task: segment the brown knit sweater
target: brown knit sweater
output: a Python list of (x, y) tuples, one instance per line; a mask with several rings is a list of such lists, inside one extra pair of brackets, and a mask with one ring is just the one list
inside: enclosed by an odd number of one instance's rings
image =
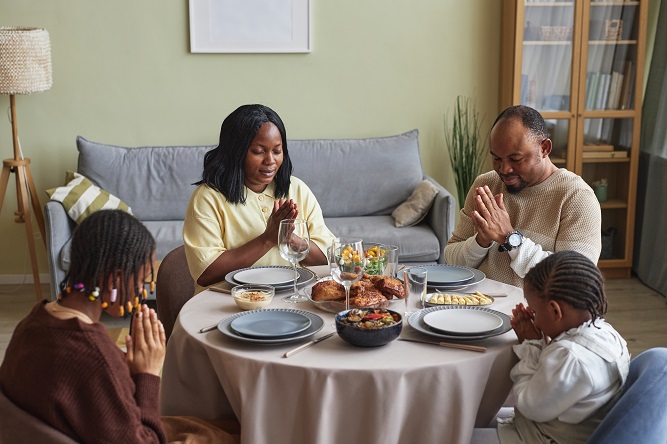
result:
[(28, 315), (16, 328), (0, 369), (0, 387), (9, 399), (27, 412), (78, 441), (86, 443), (165, 443), (166, 439), (158, 408), (160, 377), (147, 374), (131, 375), (123, 353), (112, 341), (101, 323), (87, 324), (75, 319), (59, 320), (46, 312), (43, 301), (37, 304)]
[[(484, 173), (476, 179), (467, 196), (465, 205), (460, 214), (460, 219), (445, 249), (445, 258), (448, 264), (461, 265), (479, 269), (492, 279), (519, 287), (523, 287), (523, 278), (529, 269), (549, 254), (563, 250), (575, 250), (597, 263), (601, 249), (601, 209), (592, 189), (581, 177), (565, 169), (559, 169), (543, 182), (526, 188), (515, 194), (508, 193), (504, 184), (495, 171)], [(511, 252), (499, 252), (495, 241), (487, 251), (478, 246), (474, 238), (476, 231), (471, 218), (476, 188), (487, 184), (493, 195), (504, 193), (504, 203), (513, 227), (525, 236), (524, 244)]]

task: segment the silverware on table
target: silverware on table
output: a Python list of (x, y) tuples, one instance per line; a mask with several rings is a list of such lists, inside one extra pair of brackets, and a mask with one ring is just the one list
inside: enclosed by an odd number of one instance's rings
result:
[(215, 286), (210, 286), (208, 289), (213, 291), (227, 294), (231, 294), (231, 290), (226, 288), (214, 285)]
[(485, 294), (487, 296), (495, 298), (502, 297), (508, 297), (508, 294), (504, 293), (482, 293)]
[(300, 346), (286, 352), (281, 357), (285, 358), (292, 356), (292, 355), (312, 346), (333, 336), (337, 332), (332, 332), (319, 338), (305, 343)]
[(212, 325), (205, 327), (204, 327), (199, 330), (199, 333), (203, 333), (214, 330), (218, 325), (218, 323)]
[(482, 346), (479, 346), (463, 344), (444, 342), (435, 342), (423, 340), (401, 337), (399, 337), (398, 340), (436, 345), (444, 347), (466, 350), (478, 352), (486, 352), (486, 348)]

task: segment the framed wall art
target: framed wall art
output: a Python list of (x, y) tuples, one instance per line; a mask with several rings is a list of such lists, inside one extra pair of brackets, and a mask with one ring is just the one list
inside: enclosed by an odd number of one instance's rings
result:
[(190, 52), (195, 53), (306, 53), (311, 51), (310, 9), (310, 0), (189, 0), (190, 38)]

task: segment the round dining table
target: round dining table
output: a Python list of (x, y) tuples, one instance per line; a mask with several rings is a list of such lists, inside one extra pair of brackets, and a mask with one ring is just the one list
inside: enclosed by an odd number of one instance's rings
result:
[[(299, 444), (356, 443), (469, 443), (475, 426), (484, 427), (490, 422), (508, 397), (512, 384), (509, 374), (516, 361), (512, 348), (518, 339), (513, 331), (471, 343), (487, 348), (485, 352), (454, 349), (436, 345), (441, 339), (421, 333), (405, 322), (399, 339), (377, 349), (352, 346), (336, 335), (286, 358), (282, 355), (306, 341), (275, 345), (250, 343), (232, 338), (215, 329), (202, 334), (199, 330), (241, 312), (230, 295), (207, 290), (190, 299), (181, 310), (168, 343), (161, 384), (161, 414), (166, 415), (192, 415), (204, 418), (238, 418), (241, 424), (241, 443)], [(501, 293), (488, 308), (508, 314), (517, 303), (523, 301), (522, 289), (486, 279), (460, 292)], [(277, 293), (269, 308), (287, 308), (314, 312), (324, 320), (324, 327), (313, 338), (317, 338), (333, 331), (334, 314), (319, 310), (309, 300), (296, 304), (283, 302)], [(311, 267), (320, 276), (328, 274), (328, 267)], [(408, 342), (401, 338), (424, 340), (432, 343)]]

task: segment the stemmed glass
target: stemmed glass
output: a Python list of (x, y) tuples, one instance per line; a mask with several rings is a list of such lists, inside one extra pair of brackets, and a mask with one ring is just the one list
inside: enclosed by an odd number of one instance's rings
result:
[(349, 311), (349, 297), (351, 285), (361, 279), (363, 275), (366, 261), (362, 240), (359, 238), (335, 238), (329, 251), (329, 263), (332, 277), (336, 281), (344, 286), (346, 295), (345, 302), (345, 309)]
[(286, 296), (281, 299), (286, 302), (295, 303), (304, 301), (308, 298), (299, 294), (297, 288), (298, 273), (297, 268), (297, 263), (307, 257), (310, 247), (310, 237), (307, 222), (301, 219), (288, 219), (280, 222), (278, 237), (278, 244), (280, 255), (292, 264), (294, 271), (294, 293), (290, 296)]

